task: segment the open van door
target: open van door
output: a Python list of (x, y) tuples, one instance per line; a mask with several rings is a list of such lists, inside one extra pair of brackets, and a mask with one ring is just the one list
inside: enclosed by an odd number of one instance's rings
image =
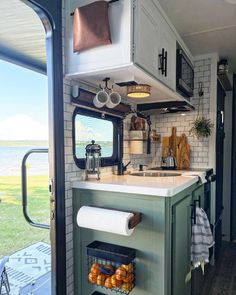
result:
[[(50, 183), (49, 187), (50, 195), (50, 233), (51, 239), (52, 273), (51, 279), (52, 283), (52, 294), (61, 295), (66, 294), (66, 253), (65, 230), (65, 200), (64, 149), (64, 131), (63, 108), (63, 83), (62, 60), (62, 1), (58, 0), (53, 1), (41, 0), (19, 0), (32, 8), (38, 15), (45, 29), (47, 58), (45, 67), (48, 78), (49, 121), (49, 173)], [(13, 46), (12, 50), (7, 49), (0, 44), (0, 58), (7, 61), (14, 63), (33, 70), (43, 72), (44, 68), (40, 66), (25, 54), (19, 54)], [(12, 12), (14, 21), (17, 21), (14, 4), (14, 0), (5, 2), (9, 7), (9, 12)], [(29, 26), (33, 25), (29, 22)], [(16, 37), (19, 39), (20, 35)]]

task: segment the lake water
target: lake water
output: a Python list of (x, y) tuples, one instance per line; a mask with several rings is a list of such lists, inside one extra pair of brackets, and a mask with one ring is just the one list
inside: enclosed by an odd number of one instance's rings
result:
[[(47, 148), (47, 142), (4, 142), (0, 141), (0, 176), (17, 176), (21, 175), (21, 163), (24, 156), (30, 149), (37, 148)], [(48, 154), (33, 154), (28, 157), (27, 163), (27, 175), (48, 175), (48, 166), (49, 168), (48, 159)], [(102, 156), (110, 156), (112, 153), (112, 143), (100, 143), (102, 146)], [(85, 143), (81, 143), (76, 147), (77, 155), (84, 157), (85, 151)]]
[[(30, 145), (22, 146), (15, 146), (9, 145), (11, 146), (0, 146), (0, 176), (16, 176), (21, 175), (21, 163), (24, 156), (30, 149), (37, 148), (47, 148), (47, 146), (28, 146)], [(33, 154), (28, 157), (27, 163), (27, 173), (30, 175), (48, 175), (48, 154)]]

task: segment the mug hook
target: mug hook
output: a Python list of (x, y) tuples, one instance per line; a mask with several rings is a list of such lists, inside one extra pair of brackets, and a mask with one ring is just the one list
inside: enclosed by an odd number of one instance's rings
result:
[(108, 81), (111, 79), (108, 77), (107, 77), (103, 79), (103, 82), (105, 82), (105, 87), (102, 87), (100, 83), (99, 85), (100, 89), (105, 89), (103, 90), (111, 91), (113, 88), (113, 84), (111, 89), (110, 87), (109, 89), (108, 85)]

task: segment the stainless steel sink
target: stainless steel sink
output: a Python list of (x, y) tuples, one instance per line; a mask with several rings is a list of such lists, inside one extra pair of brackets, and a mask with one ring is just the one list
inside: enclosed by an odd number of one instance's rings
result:
[(171, 173), (165, 172), (155, 172), (146, 171), (142, 172), (136, 172), (129, 174), (133, 176), (151, 177), (172, 177), (181, 176), (181, 173), (169, 172)]

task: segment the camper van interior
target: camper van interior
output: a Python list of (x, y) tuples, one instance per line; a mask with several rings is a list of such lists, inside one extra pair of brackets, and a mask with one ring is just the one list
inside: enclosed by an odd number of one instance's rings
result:
[[(46, 270), (31, 276), (27, 264), (33, 264), (33, 257), (27, 258), (29, 247), (37, 248), (35, 244), (11, 251), (0, 252), (0, 294), (17, 295), (100, 295), (123, 294), (142, 295), (236, 295), (236, 125), (236, 0), (230, 0), (67, 0), (0, 0), (0, 60), (16, 65), (47, 76), (48, 90), (48, 146), (29, 148), (21, 159), (21, 214), (28, 225), (28, 236), (33, 229), (39, 233), (45, 230), (50, 238), (50, 244), (38, 239), (41, 249), (36, 255), (38, 260), (46, 261), (45, 255), (50, 258)], [(27, 180), (29, 171), (28, 159), (33, 153), (39, 158), (41, 153), (48, 155), (49, 168), (47, 200), (50, 224), (38, 222), (30, 214), (29, 188)], [(5, 200), (6, 188), (0, 186), (0, 221)], [(8, 234), (13, 242), (20, 238), (14, 230)], [(0, 66), (0, 83), (6, 83)], [(31, 259), (17, 264), (17, 259)], [(0, 104), (5, 99), (0, 92)], [(25, 280), (26, 272), (31, 279)], [(34, 103), (40, 105), (40, 99)]]

